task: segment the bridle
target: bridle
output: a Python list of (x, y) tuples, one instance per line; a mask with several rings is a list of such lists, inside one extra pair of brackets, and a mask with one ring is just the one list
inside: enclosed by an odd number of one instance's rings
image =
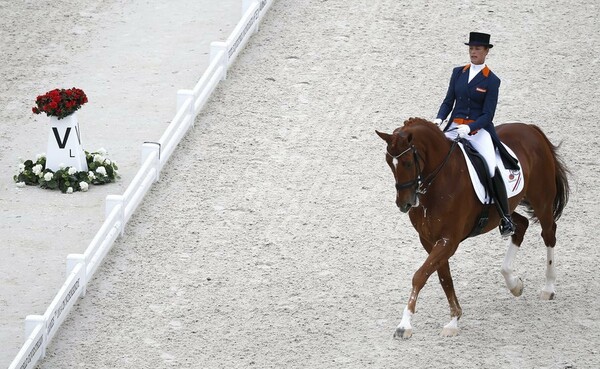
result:
[(441, 170), (449, 160), (450, 156), (456, 147), (458, 142), (457, 140), (454, 140), (448, 153), (440, 165), (430, 174), (423, 180), (422, 175), (422, 171), (419, 159), (424, 162), (423, 157), (418, 152), (415, 146), (412, 144), (404, 151), (397, 155), (391, 155), (386, 148), (386, 154), (392, 158), (397, 160), (406, 153), (412, 152), (414, 165), (415, 166), (416, 174), (414, 179), (403, 183), (396, 182), (395, 185), (396, 190), (399, 191), (415, 186), (415, 192), (417, 195), (426, 194), (429, 187), (433, 182)]

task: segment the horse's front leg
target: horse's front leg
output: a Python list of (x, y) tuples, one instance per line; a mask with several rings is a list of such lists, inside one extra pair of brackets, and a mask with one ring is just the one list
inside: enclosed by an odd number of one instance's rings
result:
[(446, 337), (456, 336), (459, 332), (458, 325), (458, 321), (462, 315), (462, 311), (455, 293), (455, 290), (453, 285), (453, 281), (448, 261), (442, 262), (437, 271), (440, 283), (446, 295), (450, 309), (451, 320), (448, 324), (444, 326), (440, 335)]
[(447, 239), (442, 239), (437, 241), (423, 264), (415, 273), (412, 280), (412, 288), (407, 305), (404, 310), (402, 319), (394, 334), (394, 338), (410, 338), (412, 335), (412, 330), (411, 319), (416, 309), (416, 304), (419, 293), (429, 278), (443, 263), (447, 263), (448, 259), (452, 256), (456, 249), (456, 245), (450, 245)]

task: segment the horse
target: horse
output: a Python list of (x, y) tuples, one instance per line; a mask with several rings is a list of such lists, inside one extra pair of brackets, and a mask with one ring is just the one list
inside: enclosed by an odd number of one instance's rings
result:
[[(449, 303), (451, 320), (441, 331), (441, 336), (456, 336), (459, 332), (458, 322), (462, 313), (454, 288), (449, 262), (461, 242), (469, 237), (485, 207), (475, 194), (467, 170), (467, 165), (461, 150), (456, 148), (456, 142), (447, 138), (434, 123), (421, 118), (411, 118), (390, 134), (376, 131), (377, 135), (387, 143), (385, 157), (395, 179), (396, 195), (395, 202), (401, 212), (407, 213), (428, 256), (412, 277), (412, 288), (400, 322), (394, 333), (394, 338), (406, 339), (412, 336), (411, 318), (414, 314), (419, 293), (431, 275), (437, 271), (438, 278)], [(524, 188), (509, 200), (512, 218), (516, 226), (516, 232), (508, 239), (508, 247), (501, 269), (507, 287), (514, 296), (521, 296), (523, 289), (523, 280), (513, 272), (512, 264), (529, 225), (529, 219), (540, 224), (542, 237), (547, 251), (545, 278), (546, 282), (539, 297), (545, 300), (554, 300), (556, 273), (554, 258), (554, 249), (556, 242), (556, 222), (561, 216), (569, 197), (568, 169), (558, 154), (559, 146), (554, 146), (538, 126), (524, 123), (509, 123), (496, 126), (496, 130), (502, 142), (512, 149), (519, 161), (524, 181)], [(488, 232), (499, 225), (500, 217), (492, 207), (487, 224), (481, 227), (480, 234)], [(529, 217), (523, 216), (514, 210), (521, 204)]]

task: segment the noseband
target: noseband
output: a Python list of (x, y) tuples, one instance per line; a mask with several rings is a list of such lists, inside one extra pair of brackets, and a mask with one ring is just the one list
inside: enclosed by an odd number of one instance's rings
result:
[(420, 166), (419, 159), (424, 161), (422, 157), (418, 152), (415, 146), (411, 144), (406, 150), (397, 155), (391, 155), (387, 149), (386, 154), (396, 160), (408, 152), (413, 152), (413, 160), (416, 171), (416, 175), (414, 179), (403, 183), (396, 182), (395, 187), (397, 191), (400, 191), (415, 186), (415, 192), (417, 195), (426, 194), (429, 186), (431, 185), (441, 170), (449, 160), (451, 154), (457, 146), (458, 141), (454, 140), (450, 149), (442, 163), (430, 174), (422, 181), (422, 170)]

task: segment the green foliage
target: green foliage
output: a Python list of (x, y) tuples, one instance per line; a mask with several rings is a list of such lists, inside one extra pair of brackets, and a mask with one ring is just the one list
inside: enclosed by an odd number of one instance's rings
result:
[(50, 189), (54, 190), (58, 189), (64, 193), (70, 193), (78, 191), (86, 192), (91, 184), (100, 185), (113, 182), (119, 178), (117, 163), (106, 158), (106, 151), (101, 149), (96, 152), (89, 153), (85, 151), (88, 167), (88, 171), (78, 171), (73, 167), (65, 167), (60, 169), (55, 172), (50, 169), (46, 169), (46, 159), (45, 155), (38, 155), (36, 161), (31, 160), (27, 160), (20, 164), (18, 174), (14, 175), (13, 179), (19, 186), (32, 185), (38, 185), (42, 188)]

